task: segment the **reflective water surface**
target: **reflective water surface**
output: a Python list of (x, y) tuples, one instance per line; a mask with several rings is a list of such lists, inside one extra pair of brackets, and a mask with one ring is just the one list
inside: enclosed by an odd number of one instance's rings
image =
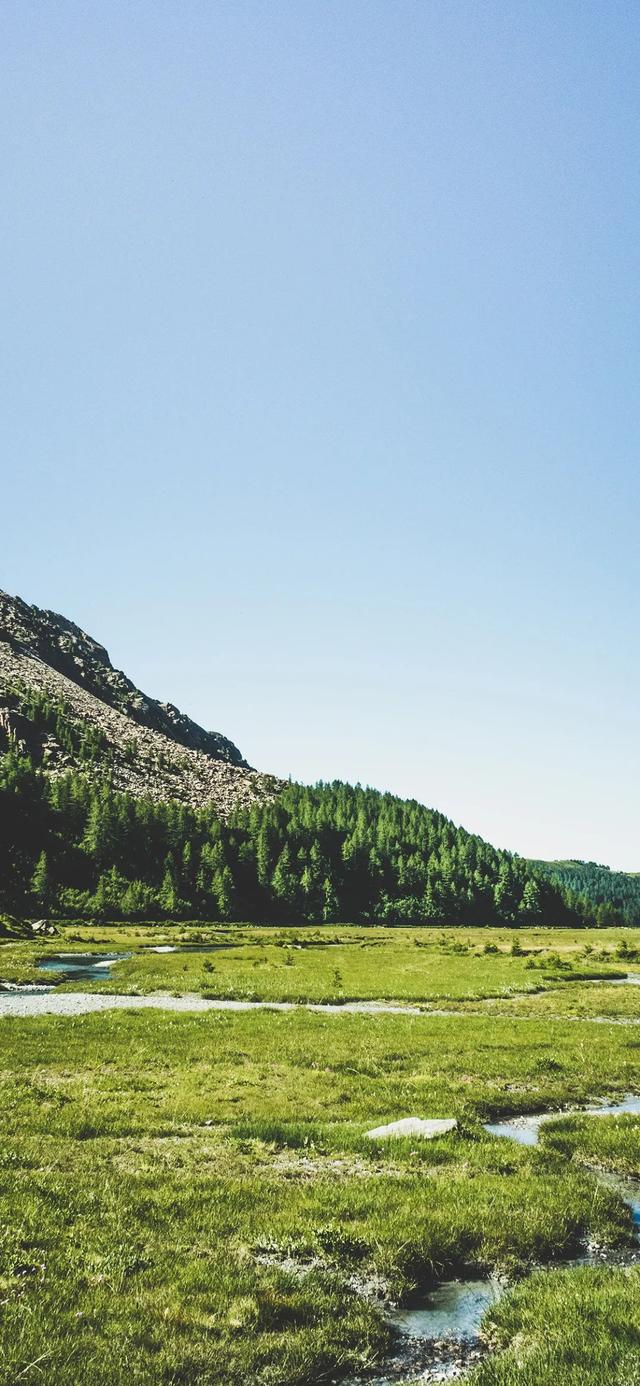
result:
[(38, 970), (58, 977), (63, 976), (69, 980), (102, 981), (111, 978), (111, 968), (120, 961), (130, 957), (132, 953), (108, 953), (108, 954), (70, 952), (55, 954), (38, 961)]
[(389, 1321), (402, 1332), (411, 1338), (430, 1339), (472, 1340), (477, 1337), (481, 1321), (486, 1311), (504, 1293), (504, 1288), (497, 1280), (476, 1278), (467, 1280), (453, 1280), (441, 1283), (430, 1291), (421, 1307), (400, 1310), (391, 1315)]

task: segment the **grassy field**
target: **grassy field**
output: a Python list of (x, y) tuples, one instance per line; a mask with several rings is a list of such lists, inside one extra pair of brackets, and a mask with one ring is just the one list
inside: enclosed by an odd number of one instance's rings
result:
[[(200, 926), (78, 926), (61, 926), (58, 938), (0, 946), (0, 980), (38, 980), (36, 960), (61, 950), (113, 950), (132, 953), (99, 988), (133, 994), (161, 991), (246, 1000), (322, 1002), (360, 1000), (396, 1000), (408, 1002), (459, 1002), (527, 996), (592, 977), (622, 977), (640, 961), (640, 940), (635, 946), (624, 931), (518, 931), (449, 929), (296, 928), (278, 929), (249, 927), (207, 928)], [(198, 943), (210, 943), (212, 952), (156, 953), (152, 948)], [(82, 983), (68, 983), (66, 987), (82, 989)]]
[[(540, 1148), (524, 1148), (487, 1136), (479, 1122), (487, 1118), (640, 1090), (640, 1033), (633, 1026), (574, 1019), (576, 1004), (626, 1005), (623, 1018), (640, 1018), (640, 989), (603, 987), (557, 976), (619, 966), (620, 934), (519, 935), (515, 954), (508, 933), (333, 930), (325, 931), (215, 931), (217, 941), (241, 945), (212, 955), (214, 988), (202, 954), (138, 954), (114, 973), (118, 989), (220, 992), (252, 985), (260, 997), (335, 999), (331, 976), (340, 970), (346, 995), (448, 1003), (459, 1011), (452, 1016), (328, 1015), (304, 1011), (188, 1014), (132, 1011), (0, 1021), (0, 1382), (56, 1386), (215, 1382), (285, 1386), (344, 1380), (383, 1361), (391, 1340), (383, 1302), (407, 1302), (434, 1280), (470, 1266), (497, 1269), (514, 1279), (514, 1287), (487, 1317), (486, 1332), (499, 1349), (469, 1375), (472, 1386), (607, 1386), (640, 1384), (640, 1271), (609, 1266), (538, 1273), (519, 1281), (523, 1270), (573, 1254), (586, 1235), (611, 1248), (633, 1244), (630, 1214), (615, 1192), (597, 1185), (587, 1165), (640, 1174), (640, 1119), (570, 1117), (543, 1127)], [(10, 944), (0, 949), (0, 977), (33, 975), (35, 959), (58, 948), (134, 948), (191, 931), (74, 928), (49, 943)], [(458, 1117), (459, 1130), (434, 1142), (369, 1142), (368, 1128), (407, 1115)], [(527, 1024), (516, 1024), (495, 1010), (519, 1009)]]

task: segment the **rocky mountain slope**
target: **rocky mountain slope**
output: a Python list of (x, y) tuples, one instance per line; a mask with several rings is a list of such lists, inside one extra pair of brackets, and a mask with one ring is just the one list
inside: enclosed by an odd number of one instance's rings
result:
[(272, 798), (282, 783), (249, 767), (236, 746), (221, 734), (204, 730), (172, 705), (147, 697), (121, 672), (113, 668), (105, 648), (67, 619), (0, 592), (0, 750), (12, 743), (19, 745), (51, 775), (59, 775), (71, 768), (81, 768), (94, 777), (108, 774), (117, 789), (161, 801), (173, 799), (195, 807), (210, 803), (225, 817), (235, 808)]

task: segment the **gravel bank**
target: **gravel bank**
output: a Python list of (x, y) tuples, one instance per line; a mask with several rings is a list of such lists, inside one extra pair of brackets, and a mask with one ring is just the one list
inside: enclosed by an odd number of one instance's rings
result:
[(334, 1014), (390, 1014), (420, 1016), (430, 1013), (421, 1008), (373, 1002), (355, 1002), (340, 1004), (307, 1004), (292, 1002), (246, 1001), (227, 999), (207, 999), (195, 995), (175, 996), (160, 993), (144, 996), (115, 994), (70, 992), (64, 993), (29, 994), (13, 991), (0, 995), (0, 1017), (13, 1016), (27, 1017), (51, 1014), (73, 1016), (93, 1011), (104, 1011), (112, 1009), (159, 1009), (184, 1012), (273, 1010), (286, 1012), (301, 1009)]
[[(477, 1018), (488, 1014), (480, 1010), (464, 1012), (435, 1008), (371, 1001), (336, 1003), (319, 1003), (210, 999), (194, 995), (177, 996), (160, 993), (143, 996), (101, 993), (62, 992), (44, 989), (36, 994), (30, 989), (26, 991), (14, 990), (0, 993), (0, 1018), (13, 1016), (26, 1017), (46, 1015), (74, 1016), (90, 1012), (117, 1009), (159, 1009), (178, 1012), (241, 1011), (267, 1010), (285, 1012), (300, 1010), (333, 1015), (395, 1015), (409, 1017)], [(545, 1020), (558, 1022), (637, 1027), (640, 1023), (639, 1019), (599, 1016), (570, 1016), (558, 1014), (545, 1016)], [(537, 1016), (511, 1015), (507, 1012), (491, 1012), (491, 1019), (507, 1019), (514, 1023), (525, 1023), (538, 1020)]]

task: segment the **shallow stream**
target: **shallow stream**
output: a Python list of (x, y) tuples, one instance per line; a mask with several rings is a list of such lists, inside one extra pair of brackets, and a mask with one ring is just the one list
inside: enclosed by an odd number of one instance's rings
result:
[[(485, 1313), (508, 1288), (496, 1278), (479, 1278), (475, 1275), (440, 1283), (427, 1293), (421, 1305), (397, 1311), (389, 1316), (389, 1322), (398, 1330), (399, 1338), (392, 1372), (387, 1368), (379, 1375), (367, 1378), (371, 1386), (387, 1386), (404, 1381), (442, 1381), (458, 1376), (465, 1367), (474, 1364), (470, 1351), (479, 1341), (480, 1326)], [(540, 1128), (544, 1123), (574, 1115), (615, 1116), (640, 1113), (640, 1096), (628, 1095), (618, 1103), (602, 1103), (595, 1106), (519, 1116), (496, 1122), (485, 1123), (484, 1128), (490, 1136), (509, 1139), (523, 1145), (533, 1146), (538, 1143)], [(640, 1180), (591, 1168), (590, 1172), (601, 1183), (614, 1190), (630, 1209), (640, 1245)], [(580, 1256), (555, 1263), (556, 1267), (568, 1268), (602, 1264), (604, 1258), (595, 1250), (586, 1249)], [(637, 1247), (609, 1254), (606, 1259), (609, 1264), (623, 1265), (636, 1263), (640, 1258), (640, 1251)], [(417, 1339), (425, 1350), (422, 1361), (416, 1351)]]
[(90, 953), (69, 952), (56, 954), (38, 961), (38, 970), (58, 978), (63, 978), (70, 981), (98, 981), (111, 980), (113, 965), (131, 956), (131, 952), (102, 954)]
[[(65, 952), (51, 955), (38, 961), (37, 966), (38, 970), (52, 977), (52, 983), (30, 984), (0, 982), (0, 1012), (12, 1008), (1, 1004), (28, 997), (36, 998), (45, 996), (53, 991), (57, 981), (89, 981), (100, 982), (111, 979), (111, 970), (114, 965), (131, 956), (131, 952), (102, 954), (95, 953)], [(21, 1009), (20, 1014), (26, 1013)]]
[[(52, 954), (37, 961), (37, 970), (52, 977), (51, 984), (24, 985), (0, 982), (0, 997), (38, 997), (51, 992), (58, 981), (72, 981), (102, 982), (112, 980), (112, 968), (118, 963), (133, 956), (131, 952), (89, 953), (71, 951)], [(145, 946), (143, 951), (161, 954), (172, 953), (212, 952), (237, 945), (231, 944), (199, 943), (184, 943), (176, 945)]]

